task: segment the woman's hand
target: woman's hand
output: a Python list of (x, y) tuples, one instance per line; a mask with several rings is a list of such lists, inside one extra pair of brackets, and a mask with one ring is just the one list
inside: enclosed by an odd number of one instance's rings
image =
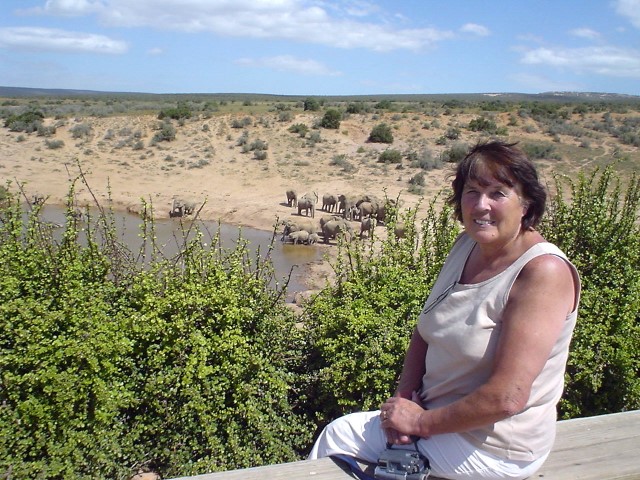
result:
[(382, 404), (381, 409), (381, 418), (382, 424), (388, 443), (398, 445), (408, 444), (415, 441), (415, 437), (420, 430), (420, 420), (425, 410), (422, 406), (417, 392), (413, 392), (411, 400), (400, 397), (392, 397)]

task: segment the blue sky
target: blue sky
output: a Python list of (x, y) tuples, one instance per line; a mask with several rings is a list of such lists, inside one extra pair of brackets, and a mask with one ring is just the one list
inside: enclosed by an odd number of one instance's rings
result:
[(345, 95), (431, 93), (461, 93), (575, 91), (640, 95), (640, 0), (348, 0), (342, 1), (308, 0), (2, 0), (0, 7), (0, 86), (164, 93), (258, 93), (296, 95)]

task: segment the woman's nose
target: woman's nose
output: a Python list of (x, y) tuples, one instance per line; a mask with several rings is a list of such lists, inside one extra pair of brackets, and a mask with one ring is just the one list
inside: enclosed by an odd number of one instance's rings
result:
[(484, 210), (488, 208), (488, 199), (486, 195), (482, 194), (481, 194), (476, 197), (475, 208), (479, 210)]

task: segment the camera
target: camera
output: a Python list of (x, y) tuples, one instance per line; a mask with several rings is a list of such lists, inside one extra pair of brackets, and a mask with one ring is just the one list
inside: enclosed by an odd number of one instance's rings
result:
[(429, 463), (427, 459), (417, 451), (402, 449), (397, 449), (387, 448), (381, 455), (375, 468), (374, 475), (375, 479), (388, 480), (426, 480), (429, 475), (430, 469)]

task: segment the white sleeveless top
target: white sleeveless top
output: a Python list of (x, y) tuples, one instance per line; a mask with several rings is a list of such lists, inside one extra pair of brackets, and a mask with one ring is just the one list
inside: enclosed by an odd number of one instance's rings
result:
[[(458, 284), (467, 259), (476, 243), (464, 233), (456, 242), (447, 258), (418, 320), (418, 331), (428, 345), (425, 361), (426, 371), (422, 380), (421, 396), (424, 408), (435, 408), (447, 405), (467, 395), (486, 382), (490, 374), (501, 329), (501, 317), (512, 286), (522, 268), (532, 259), (540, 255), (551, 254), (561, 257), (570, 264), (577, 280), (578, 274), (575, 268), (555, 245), (546, 242), (535, 244), (503, 272), (485, 281), (475, 284)], [(564, 376), (570, 341), (577, 317), (577, 309), (567, 316), (564, 327), (543, 369), (532, 385), (530, 398), (522, 412), (496, 423), (460, 434), (481, 449), (507, 459), (530, 461), (537, 459), (551, 450), (555, 439), (556, 405), (562, 395)]]

